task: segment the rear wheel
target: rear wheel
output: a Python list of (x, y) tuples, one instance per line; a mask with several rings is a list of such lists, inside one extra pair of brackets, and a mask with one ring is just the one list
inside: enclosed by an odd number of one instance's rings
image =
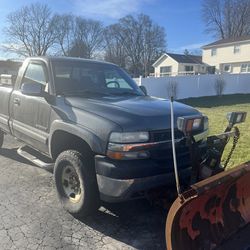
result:
[(61, 153), (58, 157), (55, 163), (54, 174), (55, 183), (59, 198), (64, 208), (70, 213), (75, 216), (79, 217), (88, 215), (96, 211), (99, 207), (99, 194), (96, 179), (94, 168), (93, 158), (88, 155), (84, 156), (78, 152), (74, 150), (68, 150)]
[(3, 131), (0, 130), (0, 149), (2, 147), (4, 139), (4, 135)]

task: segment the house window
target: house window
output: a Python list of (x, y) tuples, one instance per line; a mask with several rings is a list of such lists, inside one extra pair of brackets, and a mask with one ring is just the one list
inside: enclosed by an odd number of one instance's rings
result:
[(214, 66), (208, 66), (207, 69), (207, 73), (210, 74), (215, 74), (216, 70), (216, 67)]
[(250, 64), (242, 64), (241, 67), (241, 72), (244, 73), (250, 72)]
[(215, 56), (217, 53), (217, 49), (216, 48), (212, 48), (211, 51), (211, 56)]
[(193, 71), (193, 66), (187, 65), (185, 67), (185, 71), (190, 71), (188, 72)]
[(240, 45), (235, 45), (234, 48), (234, 54), (241, 52), (240, 51)]
[(172, 66), (163, 66), (165, 67), (160, 67), (160, 74), (163, 75), (170, 75), (172, 71)]
[(226, 64), (225, 66), (224, 64), (223, 71), (226, 72), (231, 72), (231, 65), (230, 64)]

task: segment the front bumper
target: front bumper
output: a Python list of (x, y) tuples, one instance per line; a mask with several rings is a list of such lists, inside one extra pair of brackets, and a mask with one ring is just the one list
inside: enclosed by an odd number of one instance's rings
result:
[[(97, 174), (97, 181), (99, 189), (100, 195), (101, 200), (109, 202), (118, 202), (133, 199), (145, 197), (146, 192), (151, 189), (158, 187), (165, 186), (172, 186), (175, 184), (174, 173), (165, 174), (147, 177), (142, 178), (126, 179), (127, 180), (121, 179), (116, 179), (104, 176)], [(181, 176), (180, 180), (185, 181), (190, 178), (191, 167), (180, 172)]]
[[(128, 161), (118, 161), (112, 160), (104, 156), (96, 156), (95, 161), (97, 177), (97, 182), (101, 199), (110, 202), (115, 202), (138, 198), (145, 196), (146, 192), (151, 189), (163, 186), (174, 186), (175, 180), (173, 166), (170, 161), (164, 161), (158, 162), (152, 159)], [(191, 173), (190, 160), (187, 158), (180, 162), (179, 160), (179, 175), (181, 183), (187, 182)]]

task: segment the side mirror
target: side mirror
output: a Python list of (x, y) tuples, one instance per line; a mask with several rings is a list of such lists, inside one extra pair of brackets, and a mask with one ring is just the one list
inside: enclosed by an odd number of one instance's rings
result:
[(138, 87), (142, 90), (145, 95), (148, 95), (146, 87), (141, 85), (141, 86)]
[(34, 96), (43, 96), (44, 91), (43, 90), (44, 86), (42, 84), (35, 82), (33, 83), (23, 83), (21, 87), (21, 93), (25, 95)]

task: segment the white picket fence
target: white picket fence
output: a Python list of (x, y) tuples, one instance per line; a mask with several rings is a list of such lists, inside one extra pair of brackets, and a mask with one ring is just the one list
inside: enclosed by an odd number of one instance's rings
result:
[[(250, 93), (250, 72), (245, 74), (232, 74), (210, 75), (201, 75), (187, 76), (165, 77), (161, 77), (157, 78), (153, 77), (145, 78), (140, 79), (142, 85), (146, 87), (149, 95), (164, 98), (169, 98), (173, 93), (173, 89), (175, 89), (176, 95), (176, 99), (182, 99), (192, 97), (213, 96), (217, 95), (216, 87), (215, 87), (217, 79), (221, 79), (224, 84), (224, 88), (222, 94), (235, 94), (239, 93), (241, 94)], [(139, 84), (139, 79), (135, 79), (138, 84)]]

